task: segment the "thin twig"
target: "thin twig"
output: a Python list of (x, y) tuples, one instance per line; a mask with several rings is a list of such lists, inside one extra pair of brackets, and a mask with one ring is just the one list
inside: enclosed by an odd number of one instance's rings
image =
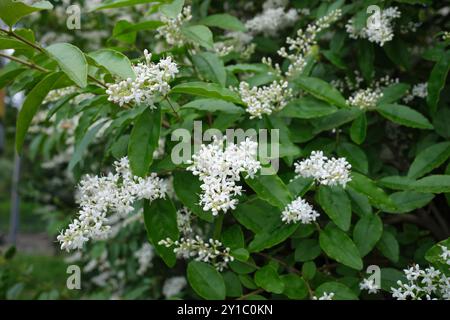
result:
[(5, 54), (0, 52), (0, 56), (8, 59), (19, 63), (24, 65), (28, 67), (45, 73), (50, 72), (50, 70), (43, 68), (30, 62), (24, 60), (17, 57)]

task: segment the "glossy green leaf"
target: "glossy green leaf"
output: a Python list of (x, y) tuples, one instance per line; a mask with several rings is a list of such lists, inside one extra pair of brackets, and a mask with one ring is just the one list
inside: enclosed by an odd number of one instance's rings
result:
[(123, 79), (127, 79), (129, 78), (134, 79), (136, 76), (131, 63), (127, 57), (123, 54), (117, 51), (110, 49), (102, 49), (96, 51), (89, 54), (90, 57), (94, 59), (96, 63), (102, 66), (107, 69), (110, 73), (119, 77)]
[(285, 287), (284, 283), (281, 278), (278, 274), (274, 267), (270, 265), (266, 265), (256, 271), (254, 278), (256, 284), (260, 287), (267, 291), (280, 294), (284, 291)]
[(320, 233), (319, 240), (320, 246), (325, 253), (331, 258), (349, 267), (360, 271), (363, 267), (363, 263), (358, 249), (348, 235), (335, 226), (328, 224)]
[(38, 1), (32, 4), (28, 4), (22, 1), (6, 0), (0, 0), (0, 19), (4, 22), (11, 27), (19, 21), (23, 17), (35, 12), (43, 10), (49, 10), (53, 9), (53, 5), (48, 1)]
[(228, 14), (213, 14), (215, 15), (210, 15), (204, 18), (200, 21), (200, 23), (211, 27), (217, 27), (226, 30), (236, 31), (240, 31), (244, 32), (246, 31), (246, 27), (245, 26), (240, 20), (233, 16)]
[(231, 102), (239, 104), (243, 104), (239, 96), (234, 92), (217, 84), (212, 83), (198, 82), (189, 82), (187, 83), (180, 84), (171, 89), (171, 93), (181, 93), (211, 98), (220, 99)]
[(353, 232), (353, 238), (354, 242), (358, 249), (362, 257), (366, 256), (375, 246), (380, 239), (382, 235), (383, 231), (383, 225), (379, 215), (364, 215), (355, 225)]
[(188, 264), (187, 271), (187, 277), (190, 285), (195, 292), (201, 297), (208, 300), (224, 300), (226, 295), (226, 287), (222, 275), (213, 267), (209, 264), (202, 262), (196, 261), (192, 261)]
[(416, 157), (410, 167), (408, 173), (408, 177), (412, 179), (416, 179), (421, 177), (430, 172), (444, 163), (450, 156), (450, 142), (442, 142), (430, 146), (421, 151)]
[(227, 77), (226, 72), (223, 61), (215, 54), (210, 52), (200, 52), (192, 56), (193, 62), (196, 68), (202, 77), (207, 80), (217, 83), (224, 87), (225, 87)]
[(80, 49), (73, 45), (68, 43), (58, 43), (49, 46), (45, 49), (48, 54), (56, 61), (63, 72), (77, 85), (84, 88), (87, 84), (88, 65), (85, 57), (83, 53)]
[(193, 42), (207, 49), (214, 49), (213, 35), (209, 28), (205, 26), (201, 25), (193, 25), (195, 26), (191, 26), (183, 27), (181, 30), (182, 34), (188, 39)]
[(178, 240), (179, 234), (177, 223), (177, 217), (176, 210), (171, 200), (167, 197), (164, 199), (157, 199), (151, 202), (151, 205), (148, 200), (144, 202), (144, 220), (148, 238), (157, 252), (169, 267), (173, 267), (176, 262), (176, 256), (172, 248), (168, 248), (162, 245), (159, 245), (159, 241), (169, 238), (174, 241)]
[(341, 229), (345, 231), (349, 229), (351, 221), (351, 204), (348, 198), (346, 193), (343, 188), (339, 187), (320, 186), (318, 190), (316, 198), (321, 207), (332, 221)]
[(294, 83), (302, 89), (317, 98), (325, 101), (340, 108), (344, 108), (348, 106), (345, 99), (339, 91), (331, 85), (323, 80), (318, 78), (301, 76), (295, 79)]
[(161, 109), (152, 110), (148, 108), (135, 120), (134, 126), (131, 132), (128, 148), (128, 155), (132, 172), (136, 175), (142, 177), (146, 175), (150, 166), (153, 161), (153, 154), (158, 145), (161, 123)]
[(377, 106), (377, 110), (381, 115), (389, 120), (404, 126), (421, 129), (433, 129), (432, 125), (427, 118), (426, 118), (420, 113), (409, 107), (397, 104), (385, 104)]

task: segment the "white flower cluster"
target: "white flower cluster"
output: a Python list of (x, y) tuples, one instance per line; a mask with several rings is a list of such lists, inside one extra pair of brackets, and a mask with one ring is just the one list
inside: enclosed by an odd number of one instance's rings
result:
[(191, 10), (191, 6), (187, 6), (183, 8), (182, 14), (181, 12), (176, 18), (170, 18), (163, 15), (161, 17), (161, 21), (166, 24), (157, 29), (157, 38), (164, 38), (169, 45), (173, 46), (177, 46), (179, 47), (185, 45), (185, 38), (182, 33), (181, 29), (184, 24), (188, 22), (192, 19)]
[(225, 33), (223, 41), (216, 41), (214, 44), (214, 52), (217, 53), (220, 57), (224, 57), (232, 52), (238, 52), (241, 59), (245, 60), (249, 59), (254, 52), (256, 48), (256, 44), (252, 43), (253, 37), (251, 34), (238, 31)]
[(65, 96), (76, 92), (77, 91), (77, 87), (73, 86), (63, 88), (50, 90), (45, 98), (42, 103), (43, 104), (56, 101)]
[(292, 89), (288, 88), (288, 81), (274, 81), (272, 84), (258, 88), (259, 87), (252, 87), (246, 82), (241, 82), (239, 88), (239, 93), (242, 100), (247, 106), (247, 111), (250, 115), (250, 119), (257, 118), (262, 118), (263, 113), (269, 115), (274, 111), (278, 111), (285, 107), (292, 95)]
[(445, 41), (449, 40), (450, 38), (450, 32), (448, 31), (444, 31), (444, 33), (442, 35), (442, 40)]
[(159, 241), (158, 245), (162, 245), (168, 248), (174, 246), (173, 250), (177, 257), (186, 259), (195, 258), (196, 261), (200, 261), (211, 264), (219, 271), (221, 271), (227, 267), (228, 263), (235, 259), (230, 254), (230, 248), (226, 247), (218, 240), (210, 239), (206, 242), (197, 235), (195, 238), (180, 238), (180, 240), (174, 241), (169, 238)]
[(370, 88), (360, 89), (353, 93), (351, 97), (347, 99), (347, 104), (351, 106), (359, 108), (362, 110), (370, 110), (376, 108), (378, 101), (383, 97), (383, 93), (379, 90)]
[(314, 295), (313, 300), (333, 300), (333, 298), (335, 294), (332, 292), (329, 293), (325, 292), (319, 297), (315, 296)]
[(297, 10), (293, 9), (286, 10), (285, 8), (287, 4), (285, 1), (274, 1), (268, 0), (263, 5), (263, 12), (252, 19), (247, 21), (245, 25), (248, 31), (252, 34), (256, 35), (261, 33), (267, 36), (276, 36), (279, 30), (282, 30), (295, 24), (295, 23), (299, 18)]
[(103, 239), (107, 237), (109, 229), (107, 213), (115, 213), (125, 216), (134, 210), (133, 203), (137, 200), (143, 199), (154, 200), (158, 198), (164, 198), (166, 187), (162, 180), (153, 173), (148, 177), (144, 178), (133, 176), (130, 169), (128, 159), (125, 157), (114, 163), (116, 174), (109, 173), (107, 176), (88, 176), (80, 182), (79, 191), (80, 210), (78, 214), (78, 218), (73, 221), (65, 231), (61, 232), (57, 239), (61, 244), (61, 249), (70, 250), (82, 248), (83, 244), (90, 239)]
[(441, 245), (440, 246), (441, 250), (442, 248), (442, 254), (441, 252), (440, 256), (445, 263), (450, 266), (450, 249), (445, 246)]
[(191, 165), (186, 169), (197, 175), (202, 183), (201, 188), (200, 203), (205, 211), (211, 210), (213, 215), (218, 215), (219, 211), (227, 212), (230, 209), (234, 209), (239, 201), (233, 197), (241, 194), (242, 186), (236, 185), (240, 180), (240, 173), (246, 173), (248, 177), (253, 177), (261, 167), (260, 163), (257, 159), (257, 152), (258, 144), (248, 138), (237, 145), (229, 142), (224, 149), (225, 138), (219, 139), (215, 137), (213, 141), (210, 145), (202, 145), (198, 153), (194, 154), (189, 162)]
[(287, 49), (293, 53), (288, 53), (286, 48), (282, 47), (278, 52), (279, 55), (289, 60), (290, 62), (286, 76), (292, 76), (301, 73), (306, 65), (306, 58), (311, 52), (313, 46), (317, 44), (317, 35), (323, 30), (329, 27), (331, 24), (339, 19), (342, 13), (340, 9), (337, 9), (322, 17), (315, 22), (308, 25), (304, 32), (301, 28), (297, 32), (297, 37), (294, 39), (288, 37), (286, 41), (289, 46)]
[(371, 42), (378, 43), (381, 47), (387, 42), (391, 41), (394, 36), (393, 25), (393, 20), (400, 17), (401, 13), (397, 7), (391, 7), (381, 10), (379, 15), (379, 19), (375, 18), (373, 22), (368, 24), (359, 31), (355, 29), (354, 22), (351, 18), (346, 25), (346, 30), (349, 34), (351, 38), (355, 39), (362, 38), (367, 39)]
[(163, 294), (166, 299), (176, 296), (181, 292), (187, 284), (185, 277), (181, 276), (176, 276), (174, 277), (168, 278), (164, 283), (162, 290)]
[(344, 88), (342, 89), (355, 90), (352, 94), (347, 100), (347, 104), (353, 107), (361, 108), (359, 109), (364, 110), (370, 110), (376, 108), (379, 101), (383, 96), (382, 90), (386, 87), (399, 82), (399, 78), (392, 78), (387, 75), (376, 80), (371, 83), (369, 87), (362, 89), (360, 86), (363, 81), (359, 74), (360, 73), (355, 73), (355, 79), (356, 80), (352, 81), (347, 78), (345, 79), (345, 83), (336, 83)]
[(428, 87), (428, 83), (426, 82), (422, 83), (419, 83), (413, 86), (412, 91), (412, 92), (407, 94), (403, 99), (406, 103), (409, 103), (410, 102), (416, 97), (425, 99), (428, 95), (427, 89)]
[(391, 288), (393, 297), (399, 300), (405, 300), (409, 298), (413, 300), (419, 300), (423, 299), (430, 300), (441, 299), (446, 300), (450, 300), (450, 278), (445, 276), (442, 272), (432, 267), (431, 266), (422, 270), (418, 265), (414, 265), (413, 267), (403, 270), (408, 282), (403, 284), (400, 280), (397, 282), (398, 288)]
[(323, 151), (313, 151), (309, 158), (298, 162), (294, 164), (295, 168), (296, 177), (313, 178), (320, 184), (332, 186), (336, 185), (340, 185), (345, 188), (347, 183), (351, 181), (350, 173), (351, 165), (347, 162), (345, 158), (332, 158), (330, 159), (323, 155)]
[(194, 218), (192, 212), (187, 208), (185, 207), (181, 207), (177, 212), (177, 223), (178, 229), (184, 237), (188, 237), (193, 234), (192, 221)]
[(359, 284), (360, 290), (367, 290), (369, 294), (376, 294), (380, 288), (377, 284), (376, 284), (374, 279), (363, 279), (361, 283)]
[(134, 257), (137, 258), (139, 265), (139, 269), (137, 270), (137, 274), (142, 276), (148, 269), (148, 268), (152, 266), (152, 261), (154, 257), (154, 248), (147, 242), (146, 242), (134, 253)]
[(300, 221), (303, 224), (309, 224), (315, 221), (321, 215), (313, 209), (311, 205), (306, 202), (305, 200), (300, 197), (298, 197), (286, 206), (282, 213), (281, 218), (282, 216), (282, 221), (288, 224), (292, 223), (296, 223)]
[(169, 57), (162, 59), (156, 64), (151, 62), (151, 54), (146, 50), (144, 50), (145, 59), (145, 63), (139, 63), (133, 67), (136, 77), (135, 79), (128, 78), (117, 83), (107, 84), (107, 88), (106, 93), (109, 95), (108, 100), (118, 104), (122, 106), (133, 101), (137, 104), (144, 103), (153, 106), (155, 96), (160, 95), (164, 96), (169, 92), (170, 88), (169, 81), (173, 79), (178, 72), (177, 64)]

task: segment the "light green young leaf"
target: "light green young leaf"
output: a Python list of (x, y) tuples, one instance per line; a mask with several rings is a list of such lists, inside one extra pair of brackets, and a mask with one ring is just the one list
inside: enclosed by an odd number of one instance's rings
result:
[(181, 29), (182, 34), (188, 39), (193, 42), (207, 49), (214, 49), (213, 35), (209, 28), (203, 25), (194, 25), (192, 26), (188, 26)]
[(11, 27), (19, 21), (23, 17), (35, 12), (43, 10), (49, 10), (53, 9), (53, 5), (48, 1), (39, 1), (32, 4), (27, 4), (23, 1), (5, 0), (0, 0), (0, 19), (4, 22)]
[(246, 31), (246, 27), (245, 26), (240, 20), (233, 16), (228, 14), (215, 14), (206, 17), (202, 19), (199, 23), (200, 23), (204, 25), (212, 27), (217, 27), (226, 30), (236, 31), (240, 31), (244, 32)]
[(37, 112), (42, 102), (45, 98), (50, 90), (51, 90), (61, 77), (63, 75), (60, 73), (51, 73), (44, 77), (28, 94), (20, 110), (17, 118), (16, 133), (16, 148), (17, 152), (21, 151), (25, 138), (26, 134), (31, 123), (32, 119)]
[(136, 76), (131, 63), (129, 59), (125, 55), (120, 52), (110, 49), (101, 49), (96, 51), (89, 54), (90, 57), (94, 59), (96, 63), (105, 68), (112, 74), (124, 79), (130, 78), (134, 79)]
[(62, 71), (66, 73), (69, 78), (75, 82), (75, 84), (81, 87), (85, 87), (87, 84), (88, 69), (88, 65), (85, 57), (83, 53), (80, 49), (73, 45), (68, 43), (58, 43), (49, 46), (45, 49), (49, 56), (53, 58), (58, 64), (62, 70)]

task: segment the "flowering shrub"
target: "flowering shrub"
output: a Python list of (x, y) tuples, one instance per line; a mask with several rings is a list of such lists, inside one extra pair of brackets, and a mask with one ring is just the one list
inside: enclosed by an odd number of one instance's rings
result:
[[(133, 298), (190, 297), (209, 299), (239, 298), (244, 299), (450, 299), (450, 250), (448, 206), (450, 187), (450, 108), (446, 80), (450, 65), (449, 39), (447, 18), (450, 8), (428, 1), (298, 1), (268, 0), (260, 4), (252, 1), (161, 1), (133, 6), (134, 1), (105, 1), (92, 8), (99, 15), (126, 9), (142, 13), (125, 20), (108, 20), (113, 26), (95, 49), (80, 41), (39, 41), (39, 28), (31, 19), (55, 10), (48, 1), (31, 4), (9, 0), (0, 0), (0, 17), (7, 27), (0, 29), (0, 56), (9, 61), (0, 75), (0, 85), (27, 95), (17, 115), (16, 149), (24, 154), (55, 154), (47, 166), (64, 165), (79, 185), (73, 195), (79, 207), (73, 209), (73, 221), (56, 237), (62, 250), (75, 251), (71, 261), (84, 261), (84, 273), (92, 273), (91, 283), (110, 290), (113, 297)], [(195, 131), (198, 123), (206, 131), (198, 136)], [(139, 282), (148, 275), (154, 275), (154, 281)]]

